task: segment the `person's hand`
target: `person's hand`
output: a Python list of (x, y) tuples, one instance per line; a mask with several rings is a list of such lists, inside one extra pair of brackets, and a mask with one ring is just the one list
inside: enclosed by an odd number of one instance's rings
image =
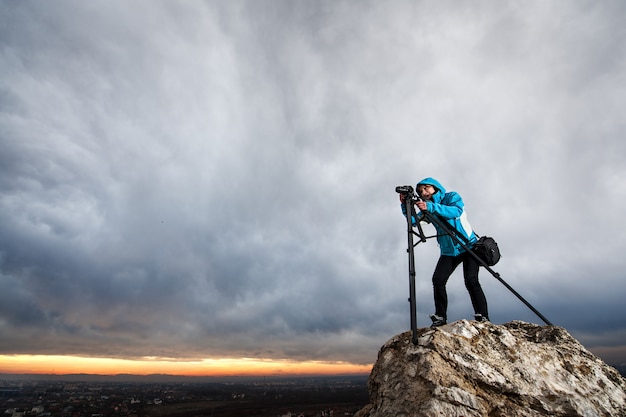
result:
[(422, 211), (426, 211), (427, 209), (427, 203), (424, 201), (417, 201), (416, 204), (418, 208)]
[(406, 194), (402, 193), (399, 194), (400, 201), (404, 204), (406, 199)]

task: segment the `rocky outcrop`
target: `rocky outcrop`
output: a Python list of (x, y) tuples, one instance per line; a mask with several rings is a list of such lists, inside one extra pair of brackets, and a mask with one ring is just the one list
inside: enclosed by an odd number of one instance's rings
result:
[(516, 321), (501, 325), (462, 320), (434, 329), (420, 329), (418, 343), (412, 344), (410, 331), (399, 335), (389, 340), (380, 350), (368, 382), (370, 404), (357, 413), (356, 417), (521, 417), (560, 416), (575, 417), (626, 416), (626, 381), (617, 371), (589, 352), (563, 328), (552, 326), (542, 326)]

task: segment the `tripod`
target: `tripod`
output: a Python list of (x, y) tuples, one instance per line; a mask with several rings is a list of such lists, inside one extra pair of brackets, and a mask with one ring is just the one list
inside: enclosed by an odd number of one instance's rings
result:
[[(396, 191), (404, 196), (404, 201), (407, 224), (408, 246), (407, 252), (409, 257), (409, 295), (412, 338), (412, 342), (417, 345), (417, 313), (415, 293), (415, 264), (414, 247), (421, 242), (426, 242), (426, 239), (437, 236), (426, 237), (423, 232), (420, 221), (415, 210), (415, 202), (422, 199), (413, 191), (412, 186), (397, 186)], [(420, 214), (428, 221), (432, 224), (437, 226), (453, 239), (493, 276), (499, 281), (532, 311), (547, 325), (554, 325), (507, 283), (501, 278), (500, 274), (495, 271), (481, 258), (471, 249), (467, 241), (464, 242), (446, 222), (435, 215), (427, 211), (421, 211)], [(414, 234), (420, 238), (419, 242), (415, 243), (413, 238)], [(414, 229), (413, 218), (418, 231), (417, 234)]]
[[(416, 287), (415, 281), (416, 275), (415, 264), (414, 247), (421, 242), (426, 242), (427, 238), (424, 234), (419, 220), (415, 211), (415, 203), (417, 196), (413, 191), (412, 186), (398, 186), (395, 191), (405, 196), (404, 197), (405, 210), (407, 221), (407, 226), (408, 246), (407, 250), (409, 263), (409, 290), (410, 316), (410, 322), (412, 334), (412, 342), (415, 346), (418, 342), (417, 323)], [(413, 227), (413, 219), (416, 219), (417, 234)], [(414, 244), (414, 235), (419, 236), (419, 241)]]

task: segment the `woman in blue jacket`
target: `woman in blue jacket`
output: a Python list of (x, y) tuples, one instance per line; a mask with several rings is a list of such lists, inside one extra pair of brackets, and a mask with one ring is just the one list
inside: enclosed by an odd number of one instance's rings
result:
[[(435, 314), (430, 316), (432, 323), (431, 328), (447, 324), (447, 309), (448, 301), (446, 289), (447, 281), (456, 268), (462, 263), (465, 285), (469, 293), (475, 314), (475, 319), (479, 321), (488, 321), (488, 309), (486, 299), (478, 278), (479, 264), (460, 244), (447, 233), (435, 224), (441, 254), (434, 271), (432, 279), (434, 292)], [(467, 239), (467, 245), (471, 248), (477, 240), (477, 236), (472, 230), (467, 218), (461, 196), (455, 192), (446, 192), (445, 188), (436, 180), (432, 178), (426, 178), (417, 184), (416, 189), (423, 201), (418, 201), (416, 205), (420, 211), (418, 215), (418, 222), (423, 216), (421, 211), (427, 211), (437, 216), (460, 235)], [(402, 211), (406, 217), (406, 207), (402, 203)], [(402, 193), (399, 198), (404, 199)]]

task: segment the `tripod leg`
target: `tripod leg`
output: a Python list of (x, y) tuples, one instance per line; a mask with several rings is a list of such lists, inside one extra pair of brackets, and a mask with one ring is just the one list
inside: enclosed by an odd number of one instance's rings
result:
[(409, 297), (410, 307), (410, 319), (412, 334), (412, 342), (416, 345), (418, 341), (417, 330), (417, 317), (416, 296), (415, 275), (416, 277), (414, 251), (413, 233), (412, 216), (412, 206), (413, 202), (408, 198), (405, 203), (406, 206), (407, 220), (408, 249), (407, 249), (409, 260), (409, 289), (410, 293)]

